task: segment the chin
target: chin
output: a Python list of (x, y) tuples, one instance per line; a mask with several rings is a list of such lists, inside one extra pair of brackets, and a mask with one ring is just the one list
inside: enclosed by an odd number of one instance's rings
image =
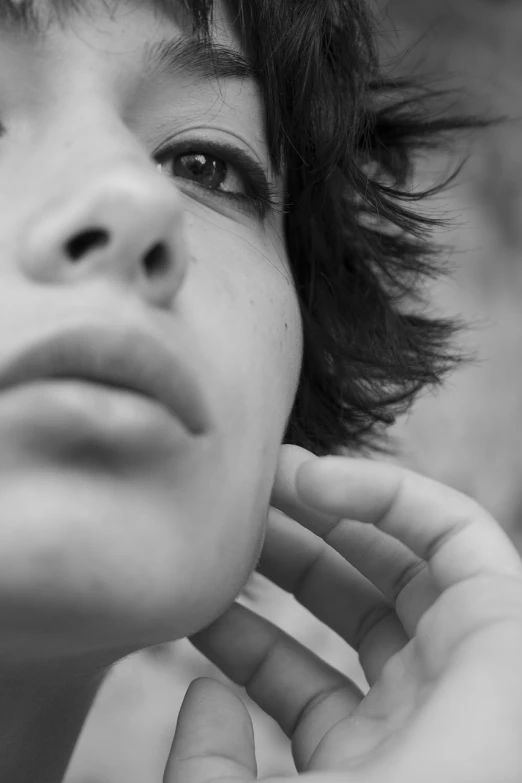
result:
[(75, 471), (35, 463), (34, 470), (18, 465), (0, 481), (0, 621), (2, 629), (0, 653), (20, 658), (56, 658), (106, 652), (114, 661), (140, 649), (177, 640), (196, 633), (217, 619), (237, 598), (254, 569), (262, 543), (266, 517), (266, 497), (252, 507), (252, 502), (215, 504), (189, 493), (185, 497), (177, 489), (169, 495), (162, 484), (156, 485)]

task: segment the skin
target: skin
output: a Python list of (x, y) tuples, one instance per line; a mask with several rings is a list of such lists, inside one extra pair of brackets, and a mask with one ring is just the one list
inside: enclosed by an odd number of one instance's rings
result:
[[(238, 136), (267, 163), (260, 98), (249, 85), (148, 84), (140, 70), (142, 41), (184, 32), (184, 21), (159, 19), (141, 3), (123, 3), (110, 17), (103, 1), (90, 3), (90, 16), (50, 30), (42, 46), (4, 31), (0, 48), (0, 105), (7, 133), (0, 141), (1, 268), (0, 307), (1, 360), (38, 334), (79, 321), (137, 323), (177, 346), (208, 393), (211, 424), (199, 439), (184, 437), (165, 414), (130, 437), (145, 409), (134, 398), (97, 396), (103, 415), (71, 386), (62, 391), (60, 417), (49, 401), (58, 391), (18, 392), (0, 399), (0, 706), (0, 779), (8, 783), (59, 783), (95, 695), (110, 665), (136, 649), (191, 634), (194, 644), (271, 714), (291, 738), (297, 769), (311, 783), (516, 783), (522, 776), (520, 729), (522, 722), (522, 566), (519, 555), (495, 521), (470, 498), (390, 464), (339, 457), (314, 458), (307, 450), (280, 445), (298, 385), (302, 340), (297, 303), (281, 235), (281, 217), (275, 214), (265, 223), (166, 176), (151, 161), (166, 136), (196, 122), (210, 131)], [(177, 724), (163, 783), (239, 783), (257, 778), (252, 723), (241, 701), (223, 684), (203, 678), (189, 687)], [(233, 602), (263, 548), (259, 569), (357, 649), (370, 686), (368, 695), (264, 619)], [(73, 264), (62, 252), (64, 238), (91, 225), (93, 215), (107, 223), (113, 243)], [(160, 238), (170, 246), (169, 262), (153, 277), (143, 272), (143, 253)], [(221, 12), (215, 33), (221, 41), (233, 41), (232, 29)]]
[[(317, 783), (516, 783), (522, 779), (520, 735), (522, 724), (522, 563), (518, 553), (497, 522), (473, 500), (436, 482), (391, 464), (333, 456), (317, 458), (299, 447), (283, 445), (273, 493), (269, 529), (260, 566), (262, 573), (297, 599), (357, 651), (370, 686), (367, 693), (271, 623), (237, 603), (207, 629), (193, 636), (193, 643), (274, 718), (290, 738), (299, 780)], [(242, 701), (226, 684), (202, 677), (190, 685), (182, 707), (163, 783), (246, 783), (257, 779), (253, 725)], [(264, 783), (288, 783), (289, 778), (273, 778)]]
[[(144, 43), (187, 34), (187, 18), (164, 18), (144, 3), (122, 2), (110, 13), (104, 0), (97, 0), (63, 26), (51, 21), (44, 39), (37, 42), (11, 29), (0, 32), (0, 117), (6, 131), (0, 141), (0, 335), (0, 364), (42, 335), (80, 324), (135, 325), (176, 350), (193, 370), (209, 405), (209, 427), (200, 437), (189, 437), (164, 410), (136, 429), (145, 404), (134, 397), (100, 397), (87, 406), (74, 386), (61, 387), (62, 410), (45, 415), (58, 390), (21, 390), (0, 396), (0, 619), (3, 634), (0, 643), (0, 776), (3, 781), (59, 781), (79, 731), (107, 668), (136, 649), (191, 635), (219, 616), (235, 599), (252, 571), (261, 551), (278, 454), (297, 390), (301, 366), (302, 334), (299, 309), (282, 233), (282, 214), (272, 210), (265, 221), (218, 194), (175, 175), (165, 162), (158, 168), (157, 152), (172, 138), (177, 143), (194, 137), (233, 143), (260, 163), (279, 193), (283, 186), (270, 169), (262, 101), (256, 84), (238, 79), (197, 83), (183, 74), (151, 82), (143, 64)], [(111, 242), (72, 261), (64, 250), (64, 242), (92, 226), (94, 221), (108, 230)], [(225, 13), (218, 5), (214, 33), (217, 42), (240, 48)], [(160, 240), (169, 247), (168, 261), (153, 274), (143, 264), (146, 253)], [(243, 175), (232, 168), (222, 187), (245, 193)]]

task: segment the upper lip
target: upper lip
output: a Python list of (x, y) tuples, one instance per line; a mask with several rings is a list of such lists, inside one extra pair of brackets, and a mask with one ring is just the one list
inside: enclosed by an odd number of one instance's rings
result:
[(104, 325), (76, 325), (33, 343), (0, 366), (0, 391), (18, 385), (50, 378), (76, 378), (132, 390), (147, 396), (161, 403), (195, 435), (202, 435), (208, 428), (209, 420), (205, 401), (197, 381), (186, 363), (158, 340), (140, 329), (129, 327), (117, 329)]

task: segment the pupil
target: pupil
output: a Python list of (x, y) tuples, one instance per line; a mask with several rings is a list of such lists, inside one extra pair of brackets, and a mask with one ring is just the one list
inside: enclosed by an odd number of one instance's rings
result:
[(218, 188), (223, 184), (227, 171), (225, 162), (211, 155), (196, 153), (189, 153), (179, 157), (176, 162), (176, 175), (190, 179), (205, 187), (212, 189)]

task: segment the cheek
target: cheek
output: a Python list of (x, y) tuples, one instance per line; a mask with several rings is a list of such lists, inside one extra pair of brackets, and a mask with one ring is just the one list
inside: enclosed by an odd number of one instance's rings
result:
[(205, 476), (197, 468), (198, 482), (219, 488), (219, 500), (213, 495), (210, 518), (205, 494), (199, 493), (197, 502), (201, 504), (194, 518), (212, 520), (205, 532), (199, 530), (198, 540), (205, 543), (205, 552), (198, 552), (204, 559), (207, 586), (214, 580), (214, 591), (233, 599), (252, 571), (261, 545), (279, 452), (299, 382), (302, 353), (302, 329), (298, 302), (285, 256), (267, 242), (263, 243), (252, 231), (231, 230), (218, 232), (213, 226), (213, 232), (200, 231), (192, 237), (191, 249), (193, 257), (181, 315), (190, 319), (208, 375), (217, 430)]
[(297, 297), (284, 247), (275, 234), (267, 236), (228, 221), (232, 228), (218, 230), (215, 225), (200, 228), (192, 236), (191, 280), (196, 312), (192, 311), (211, 373), (216, 381), (215, 390), (229, 436), (235, 430), (257, 437), (262, 442), (272, 435), (281, 439), (294, 401), (301, 370), (303, 343), (302, 325)]

